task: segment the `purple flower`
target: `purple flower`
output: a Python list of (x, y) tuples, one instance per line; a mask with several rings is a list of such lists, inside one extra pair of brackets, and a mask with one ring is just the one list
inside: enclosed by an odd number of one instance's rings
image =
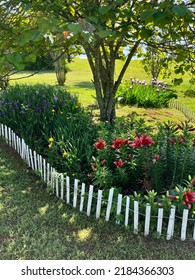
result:
[(17, 109), (15, 110), (19, 109), (19, 106), (17, 102), (14, 102), (14, 109)]
[(54, 96), (54, 101), (58, 102), (57, 101), (60, 99), (56, 96)]

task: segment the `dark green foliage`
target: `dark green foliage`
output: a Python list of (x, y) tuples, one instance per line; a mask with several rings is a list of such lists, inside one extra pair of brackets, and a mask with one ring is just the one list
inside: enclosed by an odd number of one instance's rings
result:
[(177, 98), (177, 95), (172, 92), (171, 92), (165, 87), (156, 87), (156, 85), (146, 85), (144, 81), (143, 85), (142, 82), (134, 84), (128, 83), (130, 82), (126, 82), (121, 84), (117, 92), (116, 97), (116, 101), (122, 104), (133, 105), (131, 106), (135, 105), (139, 107), (150, 108), (156, 108), (167, 107), (168, 105), (169, 100), (173, 98)]
[(34, 149), (43, 155), (48, 157), (50, 161), (59, 172), (63, 172), (69, 174), (76, 174), (81, 178), (83, 175), (83, 170), (87, 168), (91, 157), (91, 149), (96, 133), (95, 125), (93, 124), (91, 115), (85, 111), (80, 105), (76, 97), (69, 94), (62, 88), (42, 85), (30, 86), (16, 86), (10, 87), (5, 91), (1, 92), (0, 101), (0, 122), (9, 126)]

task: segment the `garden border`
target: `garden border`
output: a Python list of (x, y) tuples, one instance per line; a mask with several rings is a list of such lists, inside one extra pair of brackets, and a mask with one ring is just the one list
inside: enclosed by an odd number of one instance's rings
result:
[[(34, 172), (39, 173), (41, 178), (46, 183), (47, 187), (51, 186), (56, 197), (64, 201), (65, 203), (70, 204), (81, 212), (85, 212), (90, 217), (93, 211), (97, 220), (100, 218), (102, 213), (102, 206), (104, 203), (105, 217), (106, 222), (110, 221), (114, 218), (116, 224), (132, 228), (133, 233), (136, 234), (140, 233), (142, 228), (143, 235), (146, 236), (151, 232), (159, 237), (164, 235), (163, 230), (165, 233), (167, 241), (174, 237), (176, 222), (180, 224), (180, 239), (183, 241), (189, 238), (195, 240), (195, 219), (189, 219), (189, 209), (184, 209), (182, 217), (176, 215), (176, 208), (174, 205), (170, 211), (169, 217), (164, 217), (163, 208), (158, 208), (158, 215), (156, 216), (151, 215), (151, 206), (147, 204), (145, 207), (145, 213), (139, 212), (140, 206), (138, 201), (133, 201), (133, 210), (130, 206), (130, 196), (125, 197), (121, 194), (116, 195), (118, 200), (114, 201), (114, 188), (109, 189), (108, 199), (103, 199), (103, 190), (94, 191), (94, 186), (90, 185), (88, 189), (85, 183), (79, 184), (79, 179), (74, 179), (74, 185), (71, 187), (70, 177), (64, 175), (66, 174), (59, 173), (40, 155), (34, 151), (9, 127), (1, 123), (0, 128), (0, 137), (4, 138), (7, 144), (15, 150)], [(155, 229), (151, 229), (151, 219), (156, 219), (156, 225)], [(193, 224), (192, 232), (187, 231), (189, 222), (190, 220)], [(121, 214), (123, 211), (125, 215), (121, 220)], [(114, 215), (111, 210), (114, 205)]]

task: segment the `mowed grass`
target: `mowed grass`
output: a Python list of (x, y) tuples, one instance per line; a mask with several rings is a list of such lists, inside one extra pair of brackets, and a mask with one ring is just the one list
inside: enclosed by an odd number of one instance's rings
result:
[[(70, 70), (67, 75), (66, 85), (66, 89), (73, 94), (77, 94), (82, 105), (86, 107), (87, 106), (96, 103), (95, 96), (95, 91), (94, 86), (92, 81), (93, 79), (92, 75), (87, 59), (76, 58), (69, 66)], [(155, 109), (155, 114), (153, 110), (140, 108), (128, 106), (118, 106), (117, 111), (117, 116), (127, 115), (134, 111), (138, 113), (142, 117), (152, 122), (156, 119), (160, 121), (167, 120), (172, 120), (176, 119), (179, 121), (184, 121), (185, 119), (184, 115), (176, 110), (167, 108), (168, 109)], [(34, 84), (39, 83), (49, 84), (56, 85), (57, 83), (56, 77), (54, 72), (50, 71), (46, 72), (41, 72), (31, 77), (17, 80), (19, 78), (24, 77), (33, 73), (25, 71), (15, 75), (12, 77), (11, 84), (20, 83)], [(141, 80), (146, 80), (149, 84), (150, 79), (145, 72), (140, 61), (133, 60), (130, 64), (124, 76), (123, 81), (128, 80), (132, 77), (137, 78)], [(190, 86), (189, 82), (190, 76), (186, 74), (183, 78), (185, 82), (181, 85), (176, 87), (172, 86), (172, 89), (177, 92), (178, 96), (178, 100), (184, 103), (190, 108), (195, 111), (195, 99), (189, 98), (184, 97), (184, 93)], [(116, 64), (116, 78), (119, 73), (123, 65), (123, 61), (118, 60)], [(168, 83), (171, 84), (171, 80), (175, 77), (174, 76), (169, 78)], [(95, 112), (97, 115), (98, 111)]]
[(63, 202), (56, 199), (52, 193), (46, 189), (45, 185), (39, 180), (13, 150), (0, 140), (0, 259), (5, 260), (22, 260), (26, 259), (31, 260), (56, 260), (60, 259), (69, 260), (153, 260), (195, 260), (195, 247), (192, 241), (182, 241), (177, 238), (167, 242), (164, 238), (156, 239), (153, 236), (145, 237), (138, 235), (133, 235), (131, 231), (115, 224), (107, 223), (101, 219), (97, 221), (92, 217), (88, 217), (84, 214), (79, 213), (74, 209)]

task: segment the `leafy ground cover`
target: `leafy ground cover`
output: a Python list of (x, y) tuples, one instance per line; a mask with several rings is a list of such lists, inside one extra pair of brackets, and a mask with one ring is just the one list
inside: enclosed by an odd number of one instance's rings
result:
[(102, 220), (98, 221), (91, 217), (90, 219), (84, 214), (79, 213), (55, 198), (51, 193), (47, 191), (43, 183), (28, 169), (26, 165), (13, 150), (0, 140), (0, 259), (45, 259), (52, 260), (63, 259), (67, 260), (84, 259), (89, 259), (93, 260), (104, 259), (110, 260), (114, 259), (155, 260), (174, 260), (195, 259), (195, 249), (191, 241), (187, 241), (183, 242), (178, 239), (174, 239), (170, 241), (163, 239), (157, 240), (150, 236), (146, 238), (141, 236), (135, 236), (129, 231), (123, 228), (110, 223), (106, 223)]

